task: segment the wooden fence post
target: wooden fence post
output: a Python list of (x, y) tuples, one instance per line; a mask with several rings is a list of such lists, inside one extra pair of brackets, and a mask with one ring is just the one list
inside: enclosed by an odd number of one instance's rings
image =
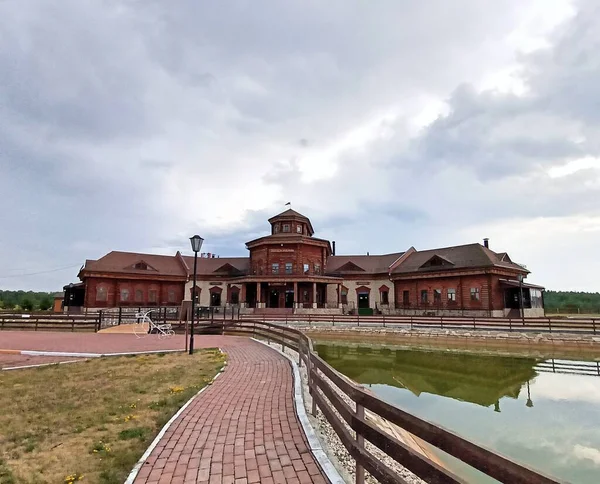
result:
[[(364, 467), (356, 460), (356, 484), (364, 484), (365, 478), (365, 474)], [(365, 413), (364, 407), (361, 404), (357, 402), (356, 405), (356, 417), (364, 421)], [(357, 432), (356, 437), (357, 446), (362, 449), (364, 449), (364, 437)]]

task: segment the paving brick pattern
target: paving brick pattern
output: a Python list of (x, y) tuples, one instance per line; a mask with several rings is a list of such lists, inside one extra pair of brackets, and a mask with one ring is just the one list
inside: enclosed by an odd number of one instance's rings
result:
[[(94, 353), (104, 353), (123, 352), (150, 351), (170, 349), (185, 349), (185, 335), (175, 335), (169, 338), (159, 339), (157, 335), (149, 335), (139, 339), (133, 334), (112, 334), (90, 333), (15, 331), (0, 331), (0, 350), (26, 350)], [(213, 340), (204, 336), (196, 337), (196, 347), (203, 346), (203, 342)]]
[(169, 428), (138, 473), (135, 483), (265, 483), (323, 483), (327, 482), (307, 446), (307, 442), (294, 411), (292, 371), (288, 361), (270, 349), (247, 339), (224, 337), (221, 347), (228, 355), (228, 365), (224, 373), (187, 408)]

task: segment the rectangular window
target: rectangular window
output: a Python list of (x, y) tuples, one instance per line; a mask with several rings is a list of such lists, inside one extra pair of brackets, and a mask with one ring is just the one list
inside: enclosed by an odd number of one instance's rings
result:
[(440, 289), (434, 289), (433, 292), (434, 299), (434, 303), (441, 303), (442, 290)]
[(138, 288), (135, 292), (135, 302), (142, 302), (143, 300), (143, 291), (139, 289)]
[(286, 274), (292, 274), (293, 272), (293, 263), (289, 262), (288, 261), (285, 265), (285, 270)]
[(105, 287), (101, 286), (99, 286), (98, 288), (97, 286), (96, 300), (99, 301), (103, 302), (107, 301), (107, 290)]
[(273, 263), (272, 266), (272, 274), (279, 274), (279, 263)]
[(231, 294), (231, 304), (235, 305), (239, 304), (239, 291), (233, 291)]
[(157, 301), (157, 291), (155, 290), (149, 290), (148, 297), (149, 302), (152, 303), (156, 303)]
[(304, 273), (308, 273), (309, 271), (309, 265), (310, 264), (307, 263), (303, 264), (303, 271)]
[(403, 293), (403, 302), (404, 306), (408, 306), (410, 303), (410, 291), (408, 290), (404, 290)]
[(279, 224), (275, 224), (277, 225), (274, 225), (274, 233), (278, 233), (279, 231)]
[(480, 289), (478, 288), (471, 288), (470, 290), (471, 300), (474, 301), (479, 301), (480, 299)]
[(532, 308), (543, 308), (543, 304), (542, 291), (537, 289), (530, 289), (530, 293), (531, 305)]
[(383, 291), (380, 293), (381, 303), (383, 305), (387, 305), (389, 304), (389, 300), (388, 291)]
[(302, 231), (302, 225), (297, 225), (297, 228), (296, 226), (297, 233), (300, 233), (301, 235)]
[(343, 305), (347, 305), (348, 303), (347, 294), (347, 290), (342, 290), (341, 293), (341, 302)]
[(308, 302), (310, 301), (309, 292), (306, 290), (304, 290), (303, 293), (303, 298), (304, 302)]
[(175, 291), (171, 289), (171, 290), (168, 291), (168, 302), (171, 303), (175, 303)]
[(290, 225), (288, 224), (283, 224), (283, 232), (290, 232)]
[(421, 290), (421, 303), (425, 303), (425, 305), (428, 301), (428, 291), (426, 290)]
[(120, 294), (120, 300), (124, 302), (127, 301), (129, 301), (129, 290), (127, 289), (121, 289)]
[(320, 264), (314, 264), (314, 270), (315, 274), (319, 274), (321, 273), (321, 269)]
[(456, 291), (454, 288), (451, 288), (447, 289), (447, 297), (448, 301), (455, 302), (456, 300)]

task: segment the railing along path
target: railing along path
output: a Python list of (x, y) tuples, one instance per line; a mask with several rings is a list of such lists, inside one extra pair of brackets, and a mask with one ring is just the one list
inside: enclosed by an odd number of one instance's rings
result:
[(410, 316), (378, 315), (372, 316), (331, 314), (327, 315), (320, 314), (250, 315), (240, 314), (238, 319), (250, 321), (259, 320), (263, 322), (276, 322), (288, 325), (308, 325), (367, 327), (398, 327), (412, 329), (484, 330), (491, 331), (526, 332), (589, 333), (593, 334), (600, 333), (600, 319), (589, 318), (513, 318), (475, 317), (449, 316)]
[[(377, 481), (384, 483), (400, 483), (407, 482), (399, 474), (371, 453), (363, 442), (368, 441), (402, 466), (429, 483), (466, 482), (456, 475), (379, 428), (365, 418), (365, 409), (421, 439), (432, 446), (449, 454), (498, 481), (513, 484), (538, 484), (559, 482), (497, 453), (475, 444), (450, 431), (419, 418), (381, 400), (335, 370), (316, 354), (310, 338), (297, 329), (258, 320), (239, 320), (220, 324), (225, 334), (252, 336), (282, 345), (282, 349), (288, 347), (299, 353), (299, 364), (305, 363), (307, 369), (309, 390), (313, 400), (312, 414), (316, 416), (316, 407), (319, 408), (350, 454), (356, 460), (356, 483), (364, 483), (364, 470), (368, 471)], [(354, 410), (340, 395), (340, 391), (356, 405)]]

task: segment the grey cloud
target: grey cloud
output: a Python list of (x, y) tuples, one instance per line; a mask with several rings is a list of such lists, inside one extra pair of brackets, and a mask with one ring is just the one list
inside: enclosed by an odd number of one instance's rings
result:
[[(598, 154), (597, 102), (600, 98), (597, 63), (598, 13), (593, 2), (580, 4), (585, 11), (567, 26), (553, 49), (521, 59), (531, 92), (525, 96), (478, 92), (473, 86), (483, 74), (514, 59), (503, 41), (521, 17), (522, 1), (498, 3), (467, 0), (451, 4), (442, 0), (413, 3), (390, 1), (366, 5), (359, 2), (267, 2), (257, 6), (241, 0), (227, 4), (187, 1), (65, 2), (50, 5), (34, 1), (24, 4), (0, 3), (0, 60), (0, 187), (12, 210), (2, 214), (2, 223), (19, 229), (0, 241), (0, 268), (34, 262), (46, 269), (97, 256), (110, 249), (187, 248), (186, 234), (201, 232), (212, 251), (224, 255), (244, 255), (243, 242), (267, 233), (267, 220), (289, 200), (312, 218), (318, 236), (337, 240), (340, 252), (381, 252), (462, 242), (459, 227), (519, 216), (529, 217), (596, 213), (597, 188), (583, 182), (584, 172), (557, 180), (544, 176), (544, 169), (577, 157)], [(389, 109), (399, 118), (388, 136), (375, 136), (362, 146), (334, 153), (313, 169), (334, 174), (304, 181), (303, 157), (324, 152), (349, 133)], [(422, 99), (446, 99), (451, 112), (411, 138), (406, 127), (422, 107)], [(60, 284), (66, 279), (63, 273), (43, 281), (23, 280), (22, 285)], [(240, 215), (234, 223), (216, 223), (219, 217)], [(46, 243), (31, 242), (42, 233)]]

